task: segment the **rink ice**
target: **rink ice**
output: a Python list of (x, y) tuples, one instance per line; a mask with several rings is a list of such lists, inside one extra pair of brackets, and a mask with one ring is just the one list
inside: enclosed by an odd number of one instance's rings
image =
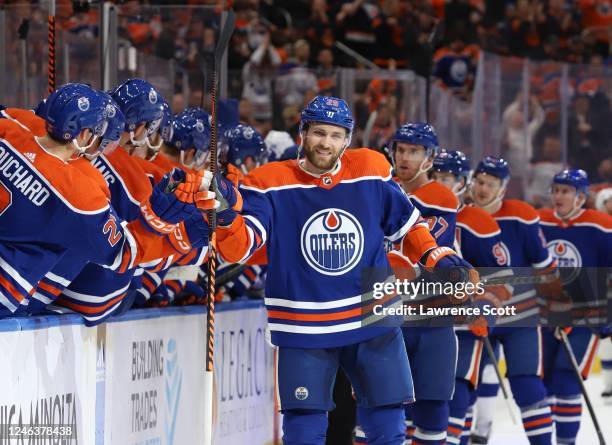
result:
[[(492, 435), (488, 445), (528, 445), (529, 443), (520, 424), (514, 425), (511, 420), (505, 403), (500, 392), (497, 399)], [(601, 374), (592, 374), (586, 382), (586, 387), (604, 435), (607, 444), (612, 445), (612, 405), (604, 405), (600, 395), (603, 389), (603, 380)], [(577, 441), (577, 445), (598, 445), (598, 439), (585, 403), (583, 405), (582, 421)], [(520, 413), (513, 401), (512, 403), (517, 421), (520, 422)], [(508, 383), (506, 379), (506, 385), (508, 388)]]

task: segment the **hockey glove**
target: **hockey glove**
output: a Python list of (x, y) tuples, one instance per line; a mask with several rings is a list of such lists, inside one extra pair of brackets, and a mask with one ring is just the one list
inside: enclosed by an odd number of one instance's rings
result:
[[(451, 303), (456, 304), (464, 303), (470, 297), (475, 293), (480, 279), (478, 272), (467, 262), (460, 257), (451, 249), (447, 247), (437, 247), (427, 251), (419, 261), (428, 270), (434, 272), (441, 281), (453, 283), (455, 285), (465, 282), (465, 286), (460, 294), (449, 296)], [(472, 285), (468, 286), (469, 282)]]
[(141, 203), (141, 219), (145, 222), (145, 226), (150, 230), (159, 234), (168, 234), (172, 232), (176, 229), (178, 223), (189, 217), (193, 210), (193, 205), (183, 200), (185, 192), (183, 188), (178, 188), (186, 183), (180, 181), (186, 179), (186, 174), (180, 170), (176, 169), (170, 174), (165, 175), (162, 179), (153, 189), (148, 201)]
[(178, 224), (176, 228), (172, 233), (168, 235), (168, 240), (177, 251), (183, 255), (187, 254), (195, 248), (198, 248), (207, 245), (209, 241), (209, 232), (208, 225), (202, 214), (194, 208), (190, 217), (184, 221)]
[(221, 203), (220, 207), (216, 209), (218, 224), (225, 227), (230, 226), (236, 217), (237, 213), (236, 212), (241, 210), (242, 206), (242, 198), (239, 192), (232, 182), (220, 175), (215, 176), (215, 186), (217, 200)]

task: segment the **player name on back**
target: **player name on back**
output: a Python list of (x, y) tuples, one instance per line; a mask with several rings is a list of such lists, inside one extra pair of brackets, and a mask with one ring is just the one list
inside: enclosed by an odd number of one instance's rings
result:
[(4, 145), (0, 144), (0, 176), (9, 180), (15, 187), (18, 190), (35, 205), (39, 206), (43, 205), (50, 195), (49, 189), (38, 180), (30, 167), (25, 160), (19, 157)]

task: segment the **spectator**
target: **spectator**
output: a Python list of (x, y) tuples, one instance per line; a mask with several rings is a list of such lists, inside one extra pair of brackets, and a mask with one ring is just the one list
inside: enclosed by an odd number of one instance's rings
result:
[(248, 45), (246, 31), (242, 29), (236, 29), (232, 36), (228, 51), (228, 70), (241, 70), (248, 61), (251, 55), (251, 51)]
[(305, 40), (299, 39), (293, 46), (294, 57), (290, 59), (290, 63), (284, 68), (287, 72), (278, 78), (276, 84), (276, 93), (283, 107), (294, 105), (299, 107), (304, 106), (304, 97), (310, 97), (318, 92), (317, 79), (313, 73), (308, 67), (308, 62), (310, 55), (310, 45)]
[(243, 87), (242, 97), (249, 100), (253, 106), (253, 117), (257, 119), (268, 120), (272, 118), (273, 105), (272, 100), (273, 82), (277, 68), (280, 64), (280, 58), (277, 52), (270, 42), (270, 34), (267, 33), (244, 67), (242, 76), (244, 88)]
[(596, 196), (595, 204), (595, 208), (600, 211), (608, 214), (612, 216), (612, 188), (606, 188), (599, 191)]
[(467, 46), (458, 33), (452, 37), (452, 40), (448, 47), (439, 49), (434, 56), (435, 65), (434, 66), (433, 75), (438, 78), (442, 85), (448, 88), (452, 91), (460, 94), (471, 88), (475, 72), (475, 68), (478, 55), (478, 48), (472, 45)]
[(332, 51), (325, 48), (320, 50), (317, 58), (318, 66), (315, 71), (316, 74), (319, 93), (323, 95), (338, 96), (337, 85), (337, 68), (333, 67), (334, 60)]
[(574, 102), (573, 112), (569, 120), (569, 137), (568, 158), (571, 165), (585, 170), (592, 178), (595, 174), (598, 162), (606, 153), (610, 153), (610, 137), (609, 120), (611, 116), (609, 102), (605, 95), (596, 95), (591, 98), (585, 94), (578, 95)]
[(535, 162), (528, 165), (525, 192), (527, 201), (537, 208), (551, 206), (550, 197), (550, 185), (555, 174), (563, 169), (563, 165), (560, 161), (561, 157), (561, 143), (560, 138), (556, 135), (549, 135), (545, 137), (540, 158)]
[(335, 22), (338, 34), (342, 36), (344, 43), (351, 48), (370, 60), (375, 59), (377, 50), (376, 45), (376, 40), (375, 27), (380, 19), (380, 10), (378, 4), (375, 0), (345, 0), (338, 2), (340, 6), (335, 15)]
[(512, 171), (518, 173), (522, 171), (524, 166), (533, 158), (534, 154), (533, 143), (535, 135), (544, 122), (545, 116), (542, 108), (535, 96), (530, 97), (527, 109), (527, 116), (525, 116), (525, 110), (522, 92), (517, 95), (515, 100), (507, 107), (503, 114), (503, 118), (502, 122), (506, 149), (502, 156), (509, 162)]

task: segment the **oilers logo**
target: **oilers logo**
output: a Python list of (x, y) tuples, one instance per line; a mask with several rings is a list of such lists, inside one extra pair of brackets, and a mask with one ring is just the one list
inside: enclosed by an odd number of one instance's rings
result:
[(582, 263), (582, 259), (578, 250), (574, 244), (566, 240), (560, 239), (549, 241), (547, 246), (550, 254), (556, 261), (559, 269), (562, 282), (566, 284), (574, 280), (579, 274)]
[(301, 247), (302, 253), (309, 265), (322, 274), (335, 276), (346, 273), (355, 267), (359, 262), (362, 256), (364, 247), (364, 236), (362, 227), (356, 218), (348, 212), (337, 208), (329, 208), (319, 211), (311, 216), (304, 225), (301, 232)]

